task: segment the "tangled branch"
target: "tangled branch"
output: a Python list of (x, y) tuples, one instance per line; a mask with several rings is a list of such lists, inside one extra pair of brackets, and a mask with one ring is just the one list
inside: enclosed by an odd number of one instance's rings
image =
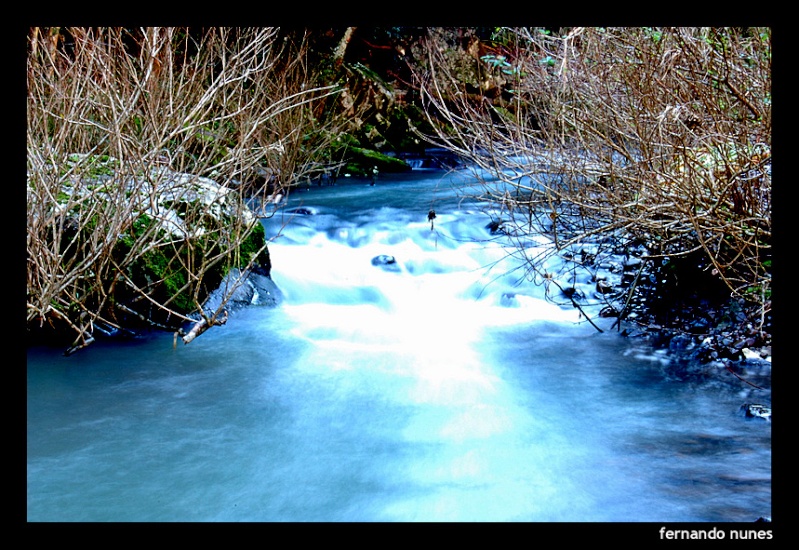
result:
[(427, 42), (425, 70), (416, 71), (428, 118), (436, 133), (427, 139), (468, 159), (483, 177), (473, 194), (503, 211), (505, 227), (515, 234), (549, 234), (556, 244), (551, 253), (590, 239), (615, 245), (634, 238), (646, 242), (652, 258), (680, 255), (701, 249), (713, 273), (733, 294), (768, 306), (770, 291), (771, 235), (771, 50), (769, 29), (641, 28), (579, 28), (563, 30), (558, 36), (533, 28), (505, 29), (501, 41), (503, 55), (473, 56), (471, 85), (462, 66), (454, 62), (451, 48), (435, 37)]

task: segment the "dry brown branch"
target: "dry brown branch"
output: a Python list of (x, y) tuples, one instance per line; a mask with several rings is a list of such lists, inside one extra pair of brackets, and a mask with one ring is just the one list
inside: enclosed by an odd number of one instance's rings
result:
[[(27, 71), (28, 88), (27, 257), (27, 319), (30, 326), (59, 321), (84, 338), (96, 320), (119, 326), (127, 319), (145, 319), (154, 326), (175, 328), (197, 310), (209, 328), (223, 315), (224, 301), (217, 311), (202, 311), (203, 300), (229, 269), (250, 267), (265, 259), (266, 247), (258, 217), (253, 212), (251, 198), (287, 194), (290, 187), (307, 176), (326, 144), (336, 137), (343, 123), (332, 108), (326, 119), (315, 110), (333, 103), (338, 88), (320, 83), (305, 62), (308, 47), (302, 38), (277, 41), (278, 28), (212, 28), (205, 31), (154, 27), (128, 30), (117, 28), (76, 28), (30, 29)], [(259, 208), (257, 214), (266, 217), (275, 211)], [(260, 176), (268, 170), (274, 177)]]
[(435, 39), (427, 42), (425, 71), (416, 73), (428, 119), (437, 132), (427, 139), (468, 159), (487, 177), (475, 190), (481, 199), (501, 207), (506, 225), (518, 233), (546, 232), (556, 240), (552, 252), (600, 235), (617, 242), (637, 235), (654, 244), (651, 255), (674, 255), (701, 248), (730, 292), (757, 301), (770, 296), (771, 219), (770, 214), (771, 84), (770, 29), (642, 28), (574, 28), (554, 37), (535, 28), (505, 29), (504, 58), (489, 57), (474, 61), (498, 90), (494, 93), (470, 93), (444, 42)]

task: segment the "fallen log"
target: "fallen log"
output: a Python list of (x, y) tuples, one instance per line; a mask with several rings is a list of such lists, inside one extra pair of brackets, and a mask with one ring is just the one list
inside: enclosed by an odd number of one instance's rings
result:
[(194, 324), (190, 331), (182, 337), (184, 344), (188, 344), (200, 335), (213, 326), (223, 325), (227, 322), (228, 314), (226, 309), (223, 317), (219, 318), (211, 317), (213, 318), (204, 318)]
[(69, 356), (84, 348), (85, 348), (94, 343), (95, 339), (91, 336), (85, 337), (85, 335), (81, 335), (79, 338), (79, 344), (76, 340), (76, 343), (64, 352), (64, 356)]

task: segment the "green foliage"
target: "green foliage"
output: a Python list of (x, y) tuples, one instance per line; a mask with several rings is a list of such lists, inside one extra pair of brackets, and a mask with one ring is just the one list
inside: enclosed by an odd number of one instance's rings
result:
[[(126, 274), (136, 287), (149, 289), (152, 298), (168, 304), (180, 313), (188, 313), (196, 309), (194, 294), (195, 284), (186, 284), (196, 280), (197, 273), (192, 269), (193, 263), (200, 259), (214, 256), (220, 252), (220, 241), (209, 233), (197, 238), (179, 241), (151, 248), (127, 261)], [(198, 283), (200, 290), (198, 297), (201, 303), (209, 292), (216, 287), (232, 267), (245, 268), (253, 261), (255, 265), (270, 267), (264, 229), (260, 223), (256, 223), (248, 235), (240, 243), (237, 254), (230, 256), (239, 258), (235, 266), (220, 262), (204, 270)], [(130, 231), (120, 237), (114, 252), (118, 263), (123, 263), (139, 239), (163, 237), (164, 231), (160, 228), (154, 237), (145, 237), (146, 233), (153, 231), (156, 221), (143, 213), (131, 226)], [(124, 303), (130, 299), (129, 294), (123, 287), (115, 297), (115, 301)]]
[(744, 291), (744, 297), (748, 298), (755, 302), (763, 300), (770, 300), (772, 296), (770, 287), (765, 287), (761, 285), (753, 285), (748, 287)]
[(550, 67), (554, 67), (556, 63), (556, 61), (552, 56), (548, 55), (539, 60), (539, 64), (544, 65)]
[(506, 56), (493, 54), (488, 54), (480, 57), (480, 59), (486, 63), (490, 68), (497, 69), (504, 74), (509, 75), (519, 75), (520, 73), (519, 67), (512, 66), (507, 60)]
[(100, 176), (112, 176), (118, 168), (120, 162), (106, 154), (94, 155), (77, 154), (73, 153), (68, 156), (65, 168), (71, 167), (84, 178), (94, 179)]
[(661, 30), (649, 27), (644, 27), (644, 34), (649, 38), (655, 43), (660, 43), (663, 37), (663, 33)]
[(119, 242), (125, 247), (127, 247), (126, 252), (130, 250), (134, 245), (135, 241), (141, 237), (152, 225), (154, 221), (151, 217), (144, 214), (141, 214), (131, 225), (130, 231), (120, 236)]

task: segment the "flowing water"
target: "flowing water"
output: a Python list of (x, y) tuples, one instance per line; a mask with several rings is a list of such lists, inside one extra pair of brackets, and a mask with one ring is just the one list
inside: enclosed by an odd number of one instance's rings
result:
[[(471, 521), (582, 522), (752, 521), (771, 514), (771, 424), (741, 416), (739, 408), (752, 392), (741, 383), (713, 382), (714, 377), (678, 379), (670, 374), (668, 358), (612, 331), (596, 332), (575, 309), (547, 301), (543, 289), (526, 280), (507, 244), (489, 234), (481, 207), (455, 191), (470, 182), (468, 174), (416, 171), (405, 175), (379, 177), (376, 186), (354, 178), (293, 193), (285, 207), (264, 222), (271, 242), (272, 276), (284, 296), (280, 306), (243, 309), (190, 344), (173, 348), (172, 335), (151, 335), (127, 342), (100, 342), (72, 356), (62, 357), (60, 349), (30, 348), (27, 354), (27, 517), (29, 521)], [(372, 265), (379, 256), (392, 256), (396, 262)]]

